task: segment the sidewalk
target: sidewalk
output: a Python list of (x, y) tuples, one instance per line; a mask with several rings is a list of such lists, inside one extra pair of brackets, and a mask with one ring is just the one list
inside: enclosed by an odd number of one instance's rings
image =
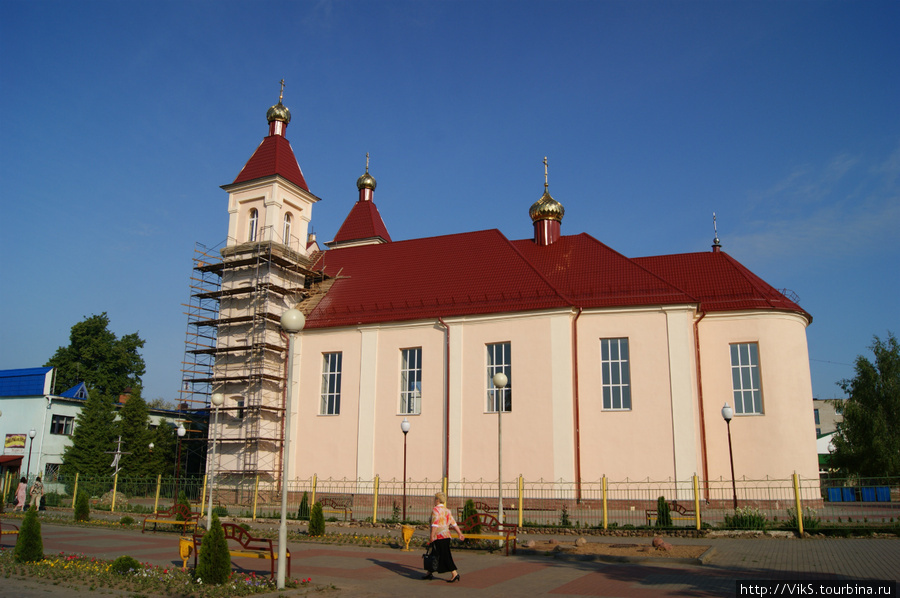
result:
[[(330, 596), (376, 597), (449, 595), (478, 597), (555, 596), (651, 597), (661, 596), (735, 596), (736, 580), (900, 580), (900, 538), (880, 539), (806, 539), (668, 538), (671, 543), (711, 546), (714, 551), (705, 564), (617, 563), (529, 554), (510, 556), (465, 550), (454, 551), (462, 582), (450, 585), (441, 580), (423, 581), (421, 548), (405, 552), (397, 549), (330, 545), (306, 541), (290, 543), (292, 578), (312, 578), (313, 586), (337, 588), (323, 592), (300, 590), (281, 592), (272, 595), (297, 596), (307, 593)], [(81, 553), (106, 559), (126, 555), (157, 565), (181, 567), (177, 554), (178, 533), (165, 532), (141, 534), (139, 530), (76, 527), (46, 522), (41, 525), (45, 552)], [(0, 596), (32, 597), (47, 596), (83, 597), (76, 591), (55, 588), (34, 580), (15, 588), (0, 582)], [(268, 562), (235, 558), (234, 567), (268, 574)], [(651, 538), (593, 537), (589, 541), (649, 543)], [(390, 532), (384, 528), (378, 530), (341, 527), (329, 531), (365, 534)], [(4, 549), (12, 547), (15, 539), (8, 536), (2, 539)], [(254, 523), (254, 528), (278, 526), (274, 523)], [(547, 539), (554, 536), (527, 535), (525, 539)], [(108, 596), (126, 595), (106, 590)], [(574, 536), (556, 537), (571, 542)]]

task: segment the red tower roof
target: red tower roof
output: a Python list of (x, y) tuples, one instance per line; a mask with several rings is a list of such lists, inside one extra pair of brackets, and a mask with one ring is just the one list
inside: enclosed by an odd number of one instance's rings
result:
[(390, 244), (391, 239), (383, 220), (374, 202), (370, 200), (361, 200), (356, 202), (334, 238), (328, 245), (336, 245), (366, 239), (372, 239), (379, 238)]
[(274, 175), (279, 175), (304, 190), (309, 191), (307, 184), (288, 140), (280, 134), (273, 134), (264, 138), (262, 142), (236, 178), (233, 184), (241, 183)]

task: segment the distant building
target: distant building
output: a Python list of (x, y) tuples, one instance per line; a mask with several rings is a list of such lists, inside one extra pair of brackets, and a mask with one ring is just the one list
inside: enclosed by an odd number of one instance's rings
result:
[(822, 399), (814, 398), (813, 402), (814, 418), (817, 437), (835, 432), (837, 428), (837, 424), (843, 420), (842, 407), (843, 400), (837, 399)]
[[(549, 194), (548, 174), (539, 200), (521, 199), (521, 217), (531, 217), (535, 236), (512, 241), (495, 229), (408, 240), (393, 240), (374, 202), (375, 178), (366, 171), (357, 182), (358, 196), (344, 222), (324, 251), (307, 234), (317, 197), (310, 192), (285, 133), (291, 115), (280, 101), (268, 111), (269, 133), (227, 190), (229, 219), (228, 242), (219, 255), (201, 251), (196, 260), (185, 377), (187, 399), (202, 402), (214, 391), (226, 395), (219, 426), (221, 470), (231, 476), (279, 477), (285, 424), (292, 426), (292, 478), (320, 476), (358, 480), (401, 478), (403, 473), (401, 420), (410, 420), (408, 476), (412, 479), (491, 480), (498, 476), (498, 412), (502, 414), (503, 478), (570, 482), (635, 479), (730, 478), (728, 440), (720, 409), (727, 402), (735, 408), (731, 425), (735, 474), (751, 479), (818, 476), (816, 445), (808, 410), (812, 398), (806, 332), (812, 316), (722, 250), (716, 238), (711, 252), (627, 258), (588, 234), (562, 235), (563, 206)], [(281, 313), (295, 306), (307, 316), (293, 369), (293, 414), (285, 420), (286, 341), (278, 326)], [(468, 197), (446, 210), (468, 209), (477, 225), (479, 199)], [(503, 371), (510, 382), (503, 390), (493, 387), (492, 375)]]
[[(71, 445), (71, 436), (75, 428), (76, 420), (88, 397), (88, 391), (83, 382), (59, 394), (53, 393), (55, 369), (51, 367), (0, 370), (0, 435), (4, 440), (3, 452), (0, 456), (0, 474), (12, 471), (31, 476), (41, 475), (48, 482), (55, 480), (66, 448)], [(150, 426), (156, 426), (168, 419), (173, 419), (177, 414), (171, 411), (152, 409), (150, 413)]]

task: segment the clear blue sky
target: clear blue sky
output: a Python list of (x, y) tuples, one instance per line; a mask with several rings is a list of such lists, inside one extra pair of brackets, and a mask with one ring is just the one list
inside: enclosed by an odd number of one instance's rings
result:
[(370, 151), (378, 206), (394, 240), (494, 228), (515, 239), (533, 235), (527, 208), (543, 194), (543, 156), (550, 158), (550, 193), (566, 207), (563, 234), (587, 232), (628, 257), (710, 250), (714, 211), (724, 249), (775, 287), (792, 289), (815, 320), (807, 331), (815, 397), (843, 396), (835, 381), (852, 376), (855, 355), (866, 353), (873, 335), (900, 331), (900, 5), (897, 1), (836, 2), (742, 1), (588, 2), (439, 1), (403, 2), (141, 2), (4, 0), (0, 5), (0, 252), (0, 369), (42, 366), (83, 317), (108, 311), (115, 334), (139, 333), (145, 340), (144, 397), (174, 399), (179, 388), (194, 242), (217, 246), (227, 235), (227, 195), (218, 186), (232, 182), (267, 131), (265, 110), (277, 101), (281, 78), (293, 119), (287, 132), (312, 192), (323, 199), (313, 209), (313, 225), (321, 241), (331, 240), (357, 197), (355, 182)]

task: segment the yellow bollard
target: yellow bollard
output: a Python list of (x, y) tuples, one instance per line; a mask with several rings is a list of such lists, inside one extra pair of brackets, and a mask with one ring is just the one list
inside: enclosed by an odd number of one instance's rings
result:
[(795, 497), (795, 506), (797, 515), (799, 534), (802, 537), (804, 533), (801, 501), (798, 475), (795, 471), (793, 474), (793, 481)]
[(518, 481), (518, 525), (520, 528), (523, 527), (524, 495), (524, 477), (520, 474)]
[(607, 477), (603, 474), (602, 481), (602, 500), (603, 522), (603, 528), (604, 530), (608, 529), (608, 507), (607, 498), (608, 500), (607, 491)]
[(157, 511), (159, 498), (161, 486), (161, 474), (158, 474), (154, 505), (153, 512), (154, 513), (158, 512)]
[(116, 473), (114, 477), (114, 485), (111, 503), (111, 512), (115, 512), (116, 497), (117, 491), (117, 487), (118, 473)]
[(701, 529), (700, 501), (699, 494), (699, 484), (698, 477), (695, 472), (693, 476), (693, 485), (695, 513), (695, 525), (697, 530)]
[(206, 502), (206, 497), (208, 474), (204, 476), (202, 489), (201, 494), (200, 509), (200, 513), (199, 517), (203, 519)]
[(78, 487), (79, 478), (80, 472), (76, 472), (76, 476), (75, 481), (73, 493), (73, 503), (72, 501), (73, 511), (75, 506), (77, 497)]
[(312, 496), (310, 504), (311, 506), (316, 504), (316, 498), (317, 478), (317, 474), (313, 474), (312, 489)]
[(374, 481), (374, 488), (373, 509), (372, 522), (377, 524), (377, 514), (378, 498), (379, 488), (380, 476), (376, 475)]
[(253, 505), (252, 520), (256, 520), (258, 500), (259, 480), (259, 474), (257, 474), (255, 481), (254, 492)]

